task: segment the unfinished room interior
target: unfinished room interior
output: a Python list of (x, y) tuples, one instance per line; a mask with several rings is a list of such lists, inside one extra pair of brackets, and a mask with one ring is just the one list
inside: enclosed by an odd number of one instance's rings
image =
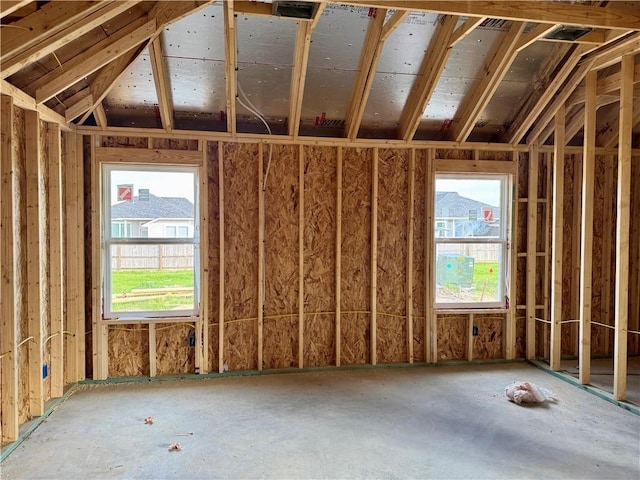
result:
[[(1, 478), (640, 478), (640, 1), (121, 1), (2, 1), (0, 32), (1, 112), (0, 189)], [(530, 382), (536, 402), (517, 404), (504, 394), (511, 382)]]

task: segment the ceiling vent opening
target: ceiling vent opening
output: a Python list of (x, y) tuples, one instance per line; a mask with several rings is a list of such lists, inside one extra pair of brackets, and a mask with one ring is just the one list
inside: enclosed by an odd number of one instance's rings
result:
[(544, 38), (553, 40), (568, 41), (574, 41), (580, 38), (589, 33), (594, 29), (591, 28), (574, 26), (560, 25), (559, 26), (544, 37)]
[(313, 19), (318, 9), (318, 4), (314, 2), (296, 1), (274, 1), (272, 4), (272, 15), (290, 18), (309, 19)]

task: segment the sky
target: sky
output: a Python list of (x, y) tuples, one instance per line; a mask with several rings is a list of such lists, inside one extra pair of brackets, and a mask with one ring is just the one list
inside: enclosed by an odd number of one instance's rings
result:
[(436, 191), (441, 192), (457, 192), (462, 196), (496, 207), (500, 205), (500, 180), (486, 180), (470, 179), (466, 180), (452, 179), (436, 179)]
[(185, 172), (161, 172), (139, 171), (122, 170), (120, 171), (112, 171), (111, 176), (111, 198), (112, 204), (117, 203), (117, 185), (133, 184), (134, 188), (134, 196), (137, 196), (140, 188), (148, 188), (153, 195), (167, 197), (182, 197), (194, 202), (194, 174)]

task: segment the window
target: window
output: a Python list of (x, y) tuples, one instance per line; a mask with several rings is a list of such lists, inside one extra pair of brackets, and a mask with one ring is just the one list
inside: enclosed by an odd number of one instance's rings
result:
[(103, 298), (103, 316), (107, 319), (149, 317), (193, 316), (197, 314), (199, 303), (199, 252), (198, 191), (198, 171), (196, 167), (184, 167), (104, 164), (103, 169), (103, 213), (104, 223), (111, 228), (103, 228), (102, 246), (104, 279)]
[(436, 174), (435, 211), (435, 308), (497, 308), (506, 306), (506, 287), (509, 270), (508, 257), (508, 243), (510, 179), (508, 175), (450, 174)]

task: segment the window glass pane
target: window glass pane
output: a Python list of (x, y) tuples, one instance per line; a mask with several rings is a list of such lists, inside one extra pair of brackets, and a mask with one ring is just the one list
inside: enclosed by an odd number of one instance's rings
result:
[(111, 245), (111, 311), (118, 312), (194, 310), (194, 244), (139, 245)]
[(501, 232), (501, 179), (470, 178), (466, 179), (442, 177), (437, 177), (436, 182), (435, 207), (435, 236), (441, 238), (500, 238)]
[[(116, 169), (110, 171), (110, 220), (112, 227), (112, 237), (145, 238), (157, 238), (176, 237), (176, 229), (182, 228), (185, 233), (181, 238), (193, 238), (195, 211), (194, 203), (195, 195), (195, 176), (194, 172), (174, 171), (161, 171)], [(117, 223), (121, 223), (123, 227), (117, 236), (112, 226)], [(172, 235), (167, 234), (168, 226), (172, 226)]]
[(461, 244), (449, 243), (443, 244), (439, 242), (436, 246), (436, 303), (463, 303), (502, 302), (503, 296), (501, 291), (502, 261), (502, 243), (483, 243), (477, 244), (469, 243)]
[(176, 236), (176, 227), (174, 226), (166, 226), (165, 229), (166, 234), (165, 232), (166, 237), (171, 238), (175, 238)]

